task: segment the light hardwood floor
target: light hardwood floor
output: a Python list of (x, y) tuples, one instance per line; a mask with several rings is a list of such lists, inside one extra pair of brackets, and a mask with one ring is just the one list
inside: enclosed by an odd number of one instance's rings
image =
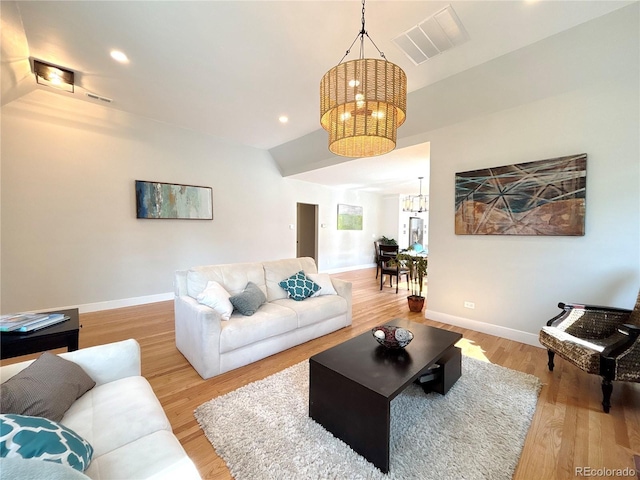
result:
[[(463, 333), (464, 337), (459, 344), (465, 354), (537, 376), (543, 383), (536, 411), (514, 478), (519, 479), (574, 479), (577, 467), (620, 469), (634, 468), (633, 454), (640, 454), (640, 384), (614, 382), (611, 414), (604, 414), (600, 406), (601, 396), (599, 377), (586, 374), (557, 358), (555, 372), (548, 372), (546, 350), (508, 340), (427, 320), (421, 314), (408, 312), (405, 291), (395, 295), (395, 289), (387, 287), (381, 292), (373, 268), (334, 275), (353, 283), (353, 325), (247, 366), (204, 381), (175, 348), (172, 301), (86, 314), (81, 314), (80, 348), (134, 337), (142, 346), (142, 373), (150, 382), (165, 410), (175, 433), (205, 479), (230, 479), (230, 475), (223, 461), (218, 457), (193, 417), (193, 410), (202, 403), (307, 359), (312, 355), (365, 331), (389, 319), (400, 317)], [(36, 355), (3, 361), (2, 365), (35, 357)], [(550, 304), (569, 299), (549, 299)], [(548, 319), (540, 318), (540, 326)]]

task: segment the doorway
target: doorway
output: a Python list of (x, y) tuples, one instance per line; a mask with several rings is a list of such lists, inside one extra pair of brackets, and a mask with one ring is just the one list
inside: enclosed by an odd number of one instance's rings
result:
[(312, 257), (318, 265), (317, 251), (318, 235), (318, 224), (317, 220), (318, 214), (318, 205), (301, 203), (297, 203), (297, 223), (296, 254), (297, 257)]

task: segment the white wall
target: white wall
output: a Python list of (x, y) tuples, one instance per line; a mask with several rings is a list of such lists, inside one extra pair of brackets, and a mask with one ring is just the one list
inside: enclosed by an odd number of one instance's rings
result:
[[(295, 256), (295, 224), (297, 202), (319, 204), (319, 220), (327, 226), (319, 230), (319, 269), (334, 270), (372, 263), (372, 236), (379, 231), (377, 216), (381, 199), (374, 194), (347, 192), (282, 178), (268, 152), (227, 143), (216, 139), (39, 89), (2, 107), (1, 270), (2, 312), (80, 305), (87, 311), (102, 303), (143, 297), (151, 300), (172, 291), (173, 271), (203, 264), (257, 261)], [(136, 219), (134, 183), (135, 179), (213, 186), (214, 221)], [(364, 206), (364, 231), (337, 231), (337, 202)]]
[[(427, 317), (434, 318), (443, 313), (533, 333), (538, 331), (543, 322), (557, 313), (556, 302), (583, 302), (632, 308), (640, 283), (640, 237), (638, 233), (640, 196), (638, 158), (638, 78), (626, 78), (626, 85), (606, 85), (546, 100), (433, 132), (429, 137), (432, 144), (432, 198), (444, 198), (447, 202), (433, 202), (431, 212), (429, 283)], [(555, 157), (587, 152), (587, 183), (586, 234), (581, 237), (463, 236), (454, 234), (454, 174), (461, 171)], [(464, 309), (463, 301), (475, 302), (475, 310)]]
[[(427, 317), (533, 342), (543, 323), (560, 311), (555, 307), (558, 301), (592, 303), (632, 308), (640, 285), (640, 110), (638, 62), (638, 5), (564, 34), (556, 40), (531, 47), (537, 49), (539, 74), (530, 79), (533, 84), (549, 76), (561, 76), (566, 72), (546, 70), (545, 58), (561, 59), (562, 45), (581, 44), (581, 50), (566, 60), (567, 75), (576, 74), (570, 69), (579, 68), (583, 77), (579, 86), (542, 99), (414, 136), (411, 143), (431, 141), (431, 156), (428, 303)], [(462, 236), (454, 234), (454, 176), (456, 172), (563, 156), (587, 152), (586, 234), (581, 237), (497, 236)], [(602, 38), (615, 38), (616, 44), (602, 48)], [(475, 302), (475, 310), (463, 308), (464, 301)], [(604, 72), (598, 70), (605, 62), (608, 70)], [(527, 51), (519, 55), (531, 57), (534, 53)]]

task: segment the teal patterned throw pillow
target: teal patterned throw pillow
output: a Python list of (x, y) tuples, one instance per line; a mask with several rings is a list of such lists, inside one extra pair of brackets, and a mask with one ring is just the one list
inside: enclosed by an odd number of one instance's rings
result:
[(308, 278), (303, 271), (299, 271), (299, 272), (280, 282), (279, 283), (280, 286), (289, 293), (289, 297), (297, 301), (301, 301), (309, 297), (320, 289), (320, 286)]
[(84, 471), (89, 465), (94, 452), (91, 445), (74, 432), (62, 425), (42, 417), (27, 416), (12, 414), (1, 414), (0, 419), (0, 457), (12, 458), (35, 459), (54, 462), (67, 465), (79, 471)]

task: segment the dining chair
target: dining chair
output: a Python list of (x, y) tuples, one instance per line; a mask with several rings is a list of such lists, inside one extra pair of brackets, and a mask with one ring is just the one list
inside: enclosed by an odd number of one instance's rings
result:
[(398, 293), (398, 288), (402, 275), (406, 275), (407, 285), (407, 289), (409, 289), (409, 269), (401, 265), (400, 262), (394, 262), (398, 253), (398, 245), (379, 245), (379, 260), (378, 262), (380, 274), (380, 290), (383, 290), (384, 279), (384, 275), (388, 276), (391, 288), (393, 285), (393, 277), (396, 277), (396, 293)]

